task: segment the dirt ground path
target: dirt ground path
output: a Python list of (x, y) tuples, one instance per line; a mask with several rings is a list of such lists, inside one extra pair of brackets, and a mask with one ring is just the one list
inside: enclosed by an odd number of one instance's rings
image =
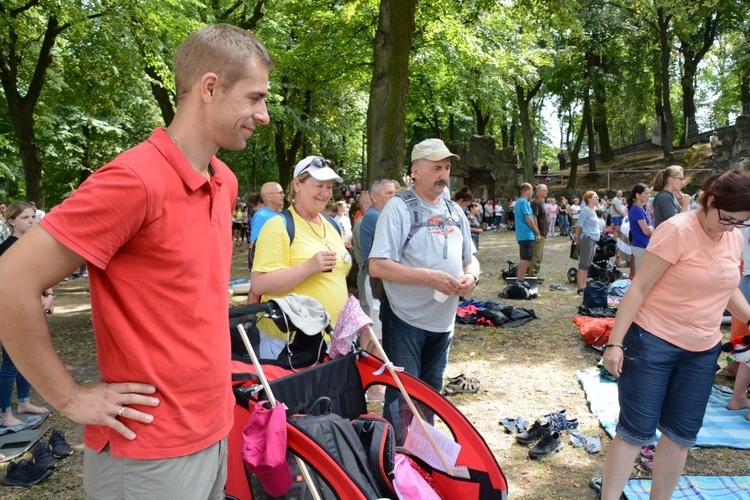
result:
[[(524, 499), (594, 499), (596, 494), (588, 487), (588, 478), (601, 472), (604, 456), (610, 441), (589, 410), (582, 390), (575, 377), (575, 371), (595, 367), (598, 353), (584, 344), (572, 319), (580, 302), (573, 285), (567, 282), (566, 272), (575, 262), (568, 258), (570, 240), (565, 237), (549, 238), (546, 243), (545, 257), (540, 274), (546, 281), (540, 289), (540, 298), (522, 303), (497, 298), (504, 285), (500, 272), (508, 259), (517, 260), (518, 252), (513, 233), (501, 234), (491, 232), (482, 235), (479, 253), (483, 275), (474, 299), (510, 303), (533, 309), (540, 318), (518, 328), (508, 329), (457, 325), (447, 375), (454, 376), (461, 373), (482, 379), (479, 394), (450, 396), (453, 402), (477, 428), (493, 451), (508, 480), (510, 497)], [(86, 278), (63, 282), (56, 289), (56, 313), (49, 318), (54, 343), (65, 364), (79, 382), (93, 381), (98, 377)], [(564, 408), (580, 422), (580, 430), (587, 435), (600, 434), (604, 450), (594, 456), (571, 446), (567, 435), (563, 435), (564, 447), (562, 451), (543, 460), (533, 461), (528, 458), (528, 448), (520, 445), (498, 424), (500, 419), (522, 417), (529, 423), (546, 413)], [(56, 412), (48, 421), (64, 431), (76, 452), (74, 456), (58, 462), (57, 470), (48, 480), (27, 490), (18, 490), (0, 486), (0, 498), (85, 498), (82, 486), (82, 428)], [(750, 452), (724, 448), (691, 450), (687, 466), (687, 474), (746, 474), (750, 467)], [(246, 254), (238, 248), (233, 261), (233, 278), (247, 277)], [(553, 291), (548, 286), (555, 282), (567, 287), (568, 291)], [(731, 385), (722, 372), (716, 377), (719, 383)], [(232, 303), (239, 306), (244, 298), (233, 297)], [(1, 464), (0, 474), (5, 475), (5, 464)]]

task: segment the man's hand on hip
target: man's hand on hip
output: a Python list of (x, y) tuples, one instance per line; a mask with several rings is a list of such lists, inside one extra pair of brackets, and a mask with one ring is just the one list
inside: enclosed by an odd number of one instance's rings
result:
[(80, 387), (73, 397), (60, 411), (69, 418), (78, 423), (92, 425), (102, 425), (110, 427), (128, 439), (136, 439), (135, 433), (124, 423), (124, 419), (129, 419), (148, 424), (154, 420), (153, 415), (144, 412), (130, 405), (155, 407), (160, 403), (159, 399), (147, 394), (153, 394), (156, 390), (153, 385), (133, 382), (108, 384), (104, 382), (97, 382)]

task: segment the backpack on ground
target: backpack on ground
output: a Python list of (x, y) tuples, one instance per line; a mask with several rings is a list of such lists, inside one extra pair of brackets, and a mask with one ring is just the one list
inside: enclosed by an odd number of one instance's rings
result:
[(583, 293), (583, 303), (581, 305), (589, 309), (602, 308), (607, 308), (608, 306), (607, 300), (608, 290), (607, 285), (599, 281), (593, 281), (586, 286)]
[(531, 298), (529, 290), (524, 284), (518, 281), (514, 281), (506, 286), (503, 292), (500, 293), (500, 297), (519, 300), (526, 300)]

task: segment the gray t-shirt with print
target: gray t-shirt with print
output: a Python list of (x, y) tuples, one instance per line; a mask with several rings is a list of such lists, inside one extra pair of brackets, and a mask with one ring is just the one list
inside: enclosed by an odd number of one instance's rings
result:
[[(422, 220), (429, 221), (429, 225), (417, 230), (399, 260), (399, 252), (407, 238), (411, 227), (411, 219), (406, 203), (398, 196), (391, 199), (384, 208), (378, 220), (370, 258), (386, 258), (414, 268), (424, 268), (443, 271), (458, 279), (463, 273), (463, 267), (471, 262), (475, 251), (467, 219), (459, 205), (440, 197), (438, 204), (432, 205), (417, 197), (421, 211)], [(433, 332), (452, 332), (459, 296), (452, 296), (442, 303), (434, 299), (434, 289), (428, 286), (409, 283), (396, 283), (384, 280), (384, 288), (392, 310), (400, 319), (418, 328)], [(455, 221), (458, 225), (445, 224), (448, 219)]]

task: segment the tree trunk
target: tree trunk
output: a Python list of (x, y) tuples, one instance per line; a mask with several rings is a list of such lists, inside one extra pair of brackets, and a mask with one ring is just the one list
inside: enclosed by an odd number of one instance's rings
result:
[(150, 83), (152, 93), (160, 109), (165, 125), (171, 124), (175, 113), (171, 98), (170, 93), (164, 86), (162, 80), (156, 72), (154, 67), (148, 64), (144, 70), (151, 80)]
[[(43, 39), (42, 39), (35, 68), (28, 86), (19, 83), (18, 75), (22, 49), (19, 45), (19, 37), (13, 26), (5, 27), (11, 33), (0, 38), (0, 77), (8, 107), (8, 114), (13, 124), (19, 147), (19, 154), (24, 170), (27, 200), (35, 202), (38, 208), (45, 209), (45, 203), (42, 178), (42, 160), (34, 132), (34, 111), (42, 90), (47, 70), (52, 62), (52, 50), (57, 36), (65, 30), (69, 25), (60, 26), (56, 16), (50, 16)], [(22, 97), (18, 87), (26, 88), (26, 94)], [(25, 8), (31, 8), (36, 2), (29, 2)]]
[(669, 38), (669, 24), (673, 15), (664, 15), (664, 7), (657, 7), (657, 13), (659, 30), (660, 50), (660, 65), (662, 96), (661, 95), (663, 114), (663, 131), (661, 145), (666, 160), (671, 159), (673, 148), (674, 126), (670, 100), (670, 83), (669, 66), (671, 54), (671, 44)]
[(574, 190), (576, 187), (578, 163), (579, 155), (583, 140), (584, 134), (586, 130), (586, 124), (588, 120), (588, 116), (589, 111), (587, 107), (584, 107), (581, 125), (573, 148), (570, 155), (570, 169), (569, 180), (566, 188)]
[(750, 114), (750, 65), (741, 70), (740, 77), (740, 90), (741, 98), (743, 105), (743, 113)]
[(484, 114), (480, 104), (476, 101), (472, 99), (469, 99), (469, 103), (474, 111), (477, 127), (477, 135), (486, 135), (486, 128), (491, 116), (491, 112)]
[(409, 82), (408, 75), (410, 50), (413, 37), (415, 21), (416, 0), (381, 0), (378, 27), (373, 43), (374, 49), (373, 72), (367, 118), (368, 148), (367, 184), (373, 179), (382, 178), (401, 179), (404, 173), (403, 166), (406, 153), (404, 137), (405, 119), (405, 100)]
[(516, 91), (523, 137), (524, 165), (524, 178), (525, 182), (533, 183), (533, 167), (534, 137), (531, 125), (529, 109), (530, 103), (533, 98), (541, 88), (542, 82), (541, 80), (527, 93), (523, 87), (517, 84)]
[[(694, 40), (686, 38), (680, 38), (680, 51), (683, 55), (683, 74), (681, 78), (681, 84), (683, 96), (683, 115), (685, 120), (694, 123), (696, 117), (695, 94), (695, 77), (699, 64), (713, 44), (717, 34), (721, 18), (721, 14), (717, 12), (706, 17), (700, 33), (701, 37)], [(686, 127), (681, 143), (686, 144), (689, 136), (689, 132)], [(695, 132), (699, 132), (696, 125)]]
[[(303, 145), (303, 134), (302, 129), (297, 129), (294, 133), (288, 146), (286, 144), (286, 135), (284, 123), (282, 121), (277, 123), (274, 138), (276, 157), (279, 170), (279, 183), (285, 188), (290, 185), (293, 173), (293, 168), (296, 163), (298, 154)], [(312, 97), (312, 92), (307, 90), (304, 97), (304, 101), (301, 118), (302, 121), (307, 121), (310, 112)], [(282, 81), (286, 78), (282, 77)]]
[(589, 173), (597, 173), (596, 160), (596, 144), (592, 116), (589, 91), (586, 88), (584, 95), (584, 111), (583, 115), (587, 133), (587, 140), (589, 152), (588, 157)]
[[(601, 75), (605, 74), (607, 70), (607, 66), (602, 60), (601, 56), (592, 52), (587, 52), (585, 57), (587, 64), (587, 73), (590, 77), (593, 93), (593, 105), (591, 108), (591, 114), (594, 127), (599, 137), (599, 146), (601, 158), (604, 163), (614, 160), (614, 154), (610, 142), (610, 138), (607, 121), (607, 103), (605, 83)], [(597, 71), (592, 71), (595, 67)]]

